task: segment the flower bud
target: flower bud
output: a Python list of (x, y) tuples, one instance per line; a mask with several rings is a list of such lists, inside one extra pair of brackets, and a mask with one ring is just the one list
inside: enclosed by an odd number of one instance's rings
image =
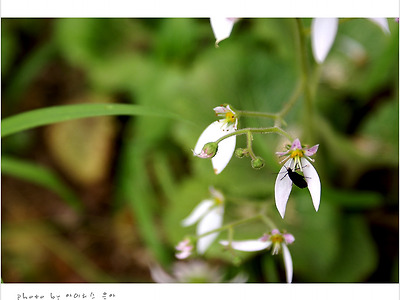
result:
[(210, 143), (205, 144), (200, 153), (200, 154), (193, 153), (195, 155), (201, 158), (211, 158), (215, 156), (217, 152), (218, 148), (218, 143), (214, 142), (210, 142)]
[(256, 157), (255, 159), (251, 161), (251, 164), (254, 169), (259, 169), (263, 167), (264, 167), (265, 163), (265, 161), (260, 157)]
[(248, 152), (247, 149), (239, 148), (237, 150), (236, 148), (235, 154), (238, 158), (242, 158), (246, 156), (248, 156)]

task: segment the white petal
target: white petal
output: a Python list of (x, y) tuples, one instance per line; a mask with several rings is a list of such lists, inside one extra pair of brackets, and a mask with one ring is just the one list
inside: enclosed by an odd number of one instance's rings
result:
[(305, 158), (301, 158), (301, 163), (303, 167), (303, 173), (307, 182), (309, 191), (310, 192), (315, 210), (318, 211), (319, 205), (320, 204), (321, 186), (320, 180), (317, 172), (310, 162), (308, 162)]
[[(223, 222), (223, 218), (224, 208), (221, 206), (217, 206), (209, 211), (200, 221), (197, 226), (197, 235), (201, 235), (205, 233), (221, 227)], [(215, 240), (219, 234), (219, 231), (205, 236), (199, 239), (197, 243), (197, 251), (199, 254), (203, 254), (211, 244)]]
[[(263, 250), (269, 247), (272, 243), (271, 241), (250, 240), (246, 240), (244, 241), (232, 241), (231, 243), (231, 247), (236, 250), (250, 252)], [(220, 245), (221, 244), (225, 246), (229, 245), (229, 241), (220, 241)]]
[(181, 222), (182, 226), (188, 226), (192, 225), (197, 222), (200, 218), (204, 216), (209, 209), (210, 209), (213, 204), (214, 206), (214, 201), (210, 200), (204, 200), (198, 204), (193, 210), (188, 217), (187, 217)]
[(287, 170), (285, 169), (289, 167), (292, 160), (290, 158), (284, 165), (281, 169), (277, 177), (275, 184), (275, 203), (278, 210), (282, 218), (284, 218), (286, 207), (287, 202), (292, 188), (292, 182), (288, 175), (287, 174)]
[(385, 18), (369, 18), (369, 20), (378, 25), (386, 34), (390, 34), (390, 32), (387, 19)]
[(288, 283), (290, 283), (292, 282), (293, 272), (293, 264), (292, 260), (291, 255), (287, 246), (283, 243), (281, 244), (282, 246), (283, 256), (286, 273), (286, 278)]
[(317, 18), (313, 19), (311, 27), (311, 37), (312, 47), (313, 53), (315, 58), (318, 63), (322, 63), (325, 59), (329, 52), (332, 46), (336, 36), (338, 25), (338, 18)]
[[(210, 142), (214, 142), (223, 136), (234, 131), (233, 126), (228, 127), (224, 125), (222, 120), (214, 122), (207, 127), (202, 133), (199, 138), (194, 149), (194, 153), (199, 154), (203, 148), (205, 144)], [(229, 162), (235, 150), (236, 142), (236, 135), (228, 138), (221, 141), (218, 145), (218, 149), (216, 155), (212, 159), (212, 163), (215, 174), (219, 174), (226, 166)]]
[(234, 24), (236, 20), (235, 18), (228, 18), (212, 17), (214, 18), (210, 18), (210, 21), (213, 32), (216, 39), (216, 44), (217, 44), (221, 41), (229, 37), (231, 33)]
[(200, 154), (202, 149), (203, 149), (204, 145), (210, 142), (214, 142), (222, 136), (225, 135), (225, 130), (224, 132), (221, 128), (221, 123), (218, 121), (214, 121), (216, 122), (211, 123), (202, 133), (199, 138), (194, 149), (194, 153), (196, 154)]
[[(218, 145), (218, 149), (216, 155), (211, 159), (213, 167), (215, 174), (220, 174), (223, 170), (227, 165), (232, 157), (235, 150), (236, 144), (236, 136), (232, 136), (221, 141)], [(224, 135), (235, 130), (231, 129), (229, 130), (224, 132)]]

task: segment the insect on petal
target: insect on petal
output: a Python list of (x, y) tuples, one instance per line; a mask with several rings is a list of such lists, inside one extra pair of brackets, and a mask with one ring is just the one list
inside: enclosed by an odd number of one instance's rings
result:
[(292, 160), (288, 160), (281, 169), (276, 179), (275, 186), (275, 203), (278, 210), (282, 218), (284, 218), (286, 207), (287, 202), (292, 188), (292, 182), (288, 175), (287, 174), (287, 169), (290, 165)]

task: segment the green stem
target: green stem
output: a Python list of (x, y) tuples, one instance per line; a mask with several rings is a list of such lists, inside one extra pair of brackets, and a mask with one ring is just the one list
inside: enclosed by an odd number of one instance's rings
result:
[(306, 116), (305, 120), (306, 124), (307, 132), (311, 137), (312, 130), (313, 118), (313, 112), (312, 99), (310, 87), (309, 76), (309, 68), (307, 60), (306, 49), (305, 39), (303, 26), (300, 19), (296, 19), (296, 24), (299, 47), (300, 59), (301, 72), (302, 78), (302, 83), (304, 91), (304, 96), (306, 111)]
[(232, 230), (234, 226), (235, 227), (239, 225), (241, 225), (251, 221), (257, 220), (262, 218), (262, 215), (260, 214), (258, 215), (240, 220), (223, 226), (219, 228), (212, 230), (195, 237), (195, 239), (198, 239), (206, 236), (210, 234), (227, 230)]
[(277, 114), (271, 113), (260, 112), (246, 111), (242, 111), (238, 110), (240, 111), (235, 111), (235, 112), (239, 117), (241, 116), (258, 117), (269, 118), (273, 119), (277, 119)]
[(253, 136), (251, 132), (247, 132), (247, 149), (249, 154), (253, 161), (254, 160), (256, 159), (256, 156), (252, 148), (252, 146)]
[(290, 110), (296, 102), (301, 94), (303, 90), (303, 82), (300, 81), (297, 85), (290, 99), (289, 100), (278, 114), (278, 119), (281, 118), (283, 118)]
[(241, 135), (251, 133), (276, 133), (281, 135), (285, 137), (291, 142), (293, 141), (293, 138), (285, 131), (279, 127), (269, 127), (265, 128), (246, 128), (234, 131), (222, 137), (214, 142), (218, 143), (227, 138), (233, 136), (237, 135)]
[(278, 228), (272, 220), (265, 215), (263, 214), (260, 215), (263, 222), (269, 227), (270, 227), (271, 230), (276, 229)]

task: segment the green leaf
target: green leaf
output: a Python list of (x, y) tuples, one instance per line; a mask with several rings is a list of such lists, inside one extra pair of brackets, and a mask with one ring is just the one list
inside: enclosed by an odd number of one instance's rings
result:
[(2, 156), (1, 163), (1, 169), (2, 173), (8, 175), (16, 177), (20, 179), (35, 183), (39, 185), (47, 188), (58, 194), (66, 203), (77, 211), (81, 211), (83, 207), (82, 204), (72, 190), (61, 181), (56, 174), (55, 174), (50, 170), (42, 166), (37, 165), (30, 162), (25, 161), (6, 156)]
[(1, 133), (1, 137), (3, 137), (21, 131), (54, 123), (81, 118), (101, 116), (120, 115), (143, 116), (164, 117), (176, 119), (182, 119), (178, 115), (167, 111), (150, 107), (126, 104), (112, 104), (96, 103), (94, 104), (81, 104), (57, 106), (39, 109), (30, 111), (6, 118), (1, 123), (2, 130)]

